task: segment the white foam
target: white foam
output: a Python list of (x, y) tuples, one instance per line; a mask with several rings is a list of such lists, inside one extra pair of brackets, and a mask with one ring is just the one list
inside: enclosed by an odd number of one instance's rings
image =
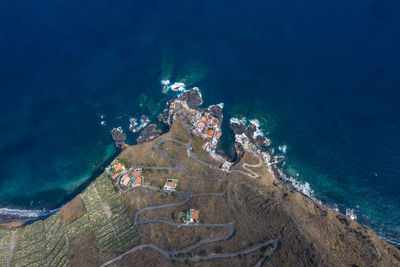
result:
[(113, 127), (112, 132), (114, 131), (117, 131), (121, 133), (123, 133), (123, 131), (122, 127), (116, 127), (118, 128), (114, 128)]
[(176, 91), (185, 91), (186, 89), (185, 84), (181, 82), (176, 82), (170, 86), (171, 90)]
[(230, 120), (230, 124), (236, 123), (237, 124), (241, 124), (245, 125), (247, 121), (247, 120), (244, 116), (242, 119), (236, 118), (231, 118)]
[(16, 209), (4, 208), (0, 208), (0, 215), (13, 217), (24, 218), (35, 218), (47, 216), (52, 214), (58, 210), (59, 209), (49, 210), (32, 210)]
[(335, 203), (332, 208), (334, 210), (340, 212), (339, 208)]
[(314, 195), (314, 191), (311, 188), (309, 183), (308, 182), (302, 183), (298, 181), (291, 177), (290, 179), (295, 188), (302, 193), (310, 198), (315, 199)]
[(379, 238), (387, 242), (388, 243), (393, 245), (397, 247), (400, 247), (400, 243), (399, 240), (397, 240), (393, 238), (385, 237), (382, 235), (378, 235)]
[(255, 139), (259, 136), (265, 137), (263, 132), (258, 128), (258, 125), (256, 129), (256, 130), (253, 134), (253, 139)]
[(137, 120), (135, 118), (131, 118), (129, 119), (130, 123), (129, 129), (132, 131), (134, 131), (134, 130), (137, 125)]
[(257, 128), (260, 127), (260, 123), (258, 119), (253, 119), (249, 121), (251, 125), (252, 124), (255, 125)]
[(352, 220), (357, 220), (357, 217), (354, 211), (354, 209), (346, 209), (346, 216), (350, 218)]
[(285, 145), (281, 145), (283, 146), (279, 146), (278, 148), (281, 152), (286, 153), (287, 149), (287, 146)]
[(289, 177), (284, 174), (282, 170), (278, 169), (280, 176), (285, 180), (291, 183), (292, 186), (298, 191), (302, 193), (311, 199), (315, 200), (316, 201), (321, 204), (323, 203), (315, 198), (315, 193), (311, 188), (310, 184), (307, 182), (301, 182), (290, 176)]
[(137, 133), (138, 132), (144, 128), (149, 124), (150, 120), (150, 119), (143, 115), (142, 116), (140, 120), (140, 124), (138, 126), (137, 124), (137, 120), (135, 118), (131, 118), (130, 121), (130, 129), (133, 133)]
[(170, 82), (167, 78), (167, 80), (162, 80), (161, 83), (162, 85), (166, 86), (170, 84)]

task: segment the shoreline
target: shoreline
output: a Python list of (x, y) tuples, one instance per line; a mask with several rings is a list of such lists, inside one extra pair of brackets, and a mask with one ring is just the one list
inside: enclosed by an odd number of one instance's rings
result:
[(4, 207), (0, 207), (0, 228), (8, 228), (9, 225), (19, 225), (11, 228), (16, 228), (25, 226), (33, 223), (39, 220), (45, 219), (58, 211), (65, 205), (78, 195), (82, 193), (92, 181), (96, 179), (115, 158), (121, 153), (122, 149), (117, 149), (115, 153), (114, 153), (107, 159), (97, 168), (93, 172), (88, 179), (83, 182), (68, 195), (61, 203), (54, 206), (54, 208), (46, 209), (35, 209), (13, 208), (12, 206)]
[[(71, 201), (75, 197), (81, 193), (87, 186), (101, 174), (104, 170), (123, 150), (124, 146), (116, 143), (117, 151), (109, 158), (100, 165), (91, 175), (91, 176), (75, 189), (63, 200), (61, 204), (50, 210), (46, 210), (14, 209), (5, 207), (0, 209), (0, 228), (19, 228), (44, 219), (57, 212), (62, 207)], [(280, 156), (276, 156), (270, 146), (271, 140), (265, 137), (263, 132), (259, 129), (260, 125), (257, 120), (250, 120), (250, 123), (246, 126), (245, 121), (231, 118), (231, 124), (235, 123), (244, 128), (242, 133), (246, 132), (250, 139), (253, 137), (251, 144), (256, 143), (258, 148), (264, 145), (269, 148), (260, 150), (268, 154), (268, 160), (263, 159), (267, 164), (267, 169), (269, 169), (275, 179), (283, 186), (292, 191), (296, 191), (300, 193), (304, 196), (313, 200), (331, 209), (330, 205), (325, 205), (319, 200), (312, 195), (307, 193), (295, 186), (291, 180), (287, 176), (282, 168), (277, 165)], [(211, 111), (214, 107), (221, 110), (214, 111), (222, 122), (222, 105), (212, 105), (207, 108), (198, 108), (203, 103), (202, 96), (198, 88), (188, 90), (184, 90), (176, 97), (185, 99), (188, 103), (189, 108), (199, 109), (201, 111), (207, 110)], [(166, 125), (168, 125), (168, 130), (161, 133), (162, 136), (169, 131), (171, 126), (171, 121), (170, 114), (165, 115), (170, 111), (169, 107), (164, 112), (159, 115), (159, 120)], [(214, 156), (219, 160), (228, 161), (225, 154), (215, 148), (214, 151), (208, 151), (212, 157)], [(400, 248), (400, 243), (380, 235), (378, 237), (386, 242)], [(235, 162), (229, 162), (233, 165), (240, 160), (240, 156), (236, 156)], [(236, 135), (235, 130), (230, 126), (230, 134)], [(235, 148), (239, 142), (234, 137), (234, 142)], [(174, 99), (167, 102), (168, 107), (171, 104)], [(259, 158), (261, 155), (256, 153), (257, 150), (253, 151)], [(147, 128), (144, 126), (141, 132)], [(3, 209), (4, 213), (1, 212)]]

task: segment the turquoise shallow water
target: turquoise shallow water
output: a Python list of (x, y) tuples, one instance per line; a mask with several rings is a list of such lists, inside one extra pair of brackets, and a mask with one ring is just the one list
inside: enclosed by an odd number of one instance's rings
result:
[[(165, 106), (168, 97), (161, 94), (160, 80), (166, 78), (185, 82), (190, 86), (200, 86), (206, 105), (224, 102), (224, 117), (239, 116), (259, 119), (275, 145), (287, 145), (285, 170), (304, 182), (309, 182), (317, 198), (329, 205), (335, 203), (342, 209), (354, 208), (360, 221), (372, 226), (379, 234), (396, 242), (400, 239), (400, 184), (399, 180), (400, 144), (399, 138), (400, 38), (399, 4), (395, 1), (376, 2), (353, 0), (328, 3), (317, 1), (242, 2), (230, 1), (191, 3), (187, 2), (111, 1), (92, 2), (62, 1), (50, 2), (42, 0), (32, 3), (20, 0), (9, 2), (0, 0), (0, 28), (3, 34), (0, 43), (0, 87), (3, 94), (0, 100), (0, 204), (4, 207), (37, 209), (58, 207), (115, 152), (108, 130), (121, 125), (127, 132), (130, 117), (145, 114), (153, 119)], [(232, 144), (226, 119), (222, 148), (228, 152)], [(99, 114), (105, 114), (105, 126), (101, 126)], [(129, 142), (133, 143), (135, 136), (129, 133)]]

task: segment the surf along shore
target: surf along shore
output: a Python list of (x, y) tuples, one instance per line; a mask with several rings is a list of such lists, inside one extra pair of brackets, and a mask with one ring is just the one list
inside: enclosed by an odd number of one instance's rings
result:
[[(313, 192), (308, 183), (302, 183), (284, 173), (279, 164), (285, 160), (283, 155), (275, 155), (275, 149), (270, 146), (272, 142), (265, 135), (261, 127), (260, 122), (256, 119), (248, 120), (244, 117), (240, 118), (230, 118), (230, 127), (231, 133), (234, 137), (235, 157), (235, 161), (229, 162), (217, 148), (218, 139), (221, 137), (221, 124), (223, 117), (222, 112), (223, 104), (213, 105), (207, 108), (201, 108), (203, 101), (199, 88), (187, 89), (185, 84), (181, 82), (171, 84), (169, 80), (161, 80), (162, 88), (162, 92), (166, 94), (171, 91), (175, 92), (175, 97), (167, 102), (167, 108), (158, 116), (158, 120), (166, 127), (162, 127), (163, 130), (159, 130), (156, 124), (152, 124), (148, 125), (149, 121), (146, 117), (146, 123), (142, 123), (143, 127), (132, 127), (132, 119), (130, 119), (132, 133), (140, 132), (137, 143), (148, 142), (161, 135), (167, 133), (174, 121), (176, 115), (183, 117), (190, 122), (192, 134), (209, 140), (202, 147), (211, 157), (215, 161), (215, 165), (227, 172), (240, 161), (245, 151), (250, 152), (260, 159), (268, 170), (274, 177), (278, 181), (285, 187), (290, 190), (295, 190), (307, 197), (316, 201), (321, 204), (323, 203), (315, 197)], [(72, 192), (64, 201), (65, 204), (50, 210), (37, 210), (5, 208), (0, 208), (0, 227), (9, 228), (21, 227), (52, 215), (81, 192), (106, 169), (117, 156), (121, 153), (126, 136), (121, 126), (112, 130), (111, 134), (116, 144), (117, 151), (107, 160), (83, 183)], [(346, 216), (353, 220), (358, 218), (349, 208), (346, 212)], [(338, 211), (334, 205), (332, 208)], [(118, 140), (122, 137), (122, 141)]]
[[(202, 109), (202, 97), (198, 87), (190, 90), (184, 89), (177, 97), (169, 101), (159, 120), (169, 127), (169, 131), (162, 134), (153, 123), (142, 129), (138, 144), (133, 146), (123, 144), (123, 129), (117, 129), (117, 144), (122, 150), (84, 189), (58, 211), (44, 220), (39, 220), (25, 227), (15, 224), (8, 225), (13, 231), (1, 231), (2, 250), (9, 251), (0, 260), (8, 262), (8, 266), (18, 263), (44, 263), (50, 267), (55, 262), (66, 265), (78, 266), (83, 264), (85, 257), (96, 260), (95, 266), (123, 265), (138, 259), (137, 254), (166, 265), (173, 261), (184, 264), (218, 260), (222, 264), (262, 265), (266, 261), (275, 264), (299, 262), (306, 264), (319, 264), (334, 265), (341, 263), (360, 265), (395, 265), (400, 263), (400, 254), (398, 250), (376, 237), (373, 231), (338, 212), (325, 207), (300, 190), (282, 174), (281, 169), (277, 166), (283, 159), (270, 148), (271, 141), (262, 134), (258, 120), (230, 119), (231, 130), (234, 136), (236, 157), (234, 162), (227, 161), (223, 156), (217, 153), (216, 146), (221, 135), (222, 105), (214, 105)], [(27, 245), (35, 243), (44, 246), (33, 260), (24, 256), (31, 252)], [(99, 249), (78, 257), (77, 245)], [(188, 212), (196, 211), (197, 216), (193, 223), (185, 217)], [(176, 235), (175, 228), (192, 231)]]

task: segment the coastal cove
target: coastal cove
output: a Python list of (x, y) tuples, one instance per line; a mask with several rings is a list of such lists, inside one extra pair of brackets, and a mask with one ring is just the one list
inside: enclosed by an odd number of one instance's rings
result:
[(224, 104), (220, 138), (217, 150), (223, 151), (234, 160), (234, 139), (230, 127), (230, 118), (258, 119), (261, 128), (277, 154), (286, 157), (279, 165), (285, 173), (307, 187), (314, 198), (331, 208), (337, 208), (342, 212), (353, 209), (359, 223), (365, 224), (390, 243), (399, 246), (400, 238), (400, 145), (399, 94), (400, 80), (400, 38), (399, 3), (391, 1), (376, 3), (357, 0), (322, 3), (315, 1), (244, 2), (232, 1), (194, 3), (165, 1), (151, 4), (142, 1), (92, 2), (61, 1), (55, 2), (41, 1), (29, 4), (18, 1), (0, 3), (0, 24), (5, 36), (0, 41), (0, 79), (3, 96), (0, 100), (0, 205), (4, 223), (14, 218), (7, 208), (30, 212), (37, 211), (31, 218), (60, 207), (79, 193), (107, 167), (117, 153), (109, 133), (113, 128), (121, 127), (127, 135), (126, 143), (133, 145), (139, 134), (130, 132), (130, 119), (135, 118), (139, 125), (142, 114), (148, 117), (151, 123), (158, 123), (158, 115), (166, 108), (165, 103), (177, 95), (173, 90), (163, 94), (162, 79), (184, 83), (187, 89), (197, 86), (202, 93), (205, 107), (220, 103)]

